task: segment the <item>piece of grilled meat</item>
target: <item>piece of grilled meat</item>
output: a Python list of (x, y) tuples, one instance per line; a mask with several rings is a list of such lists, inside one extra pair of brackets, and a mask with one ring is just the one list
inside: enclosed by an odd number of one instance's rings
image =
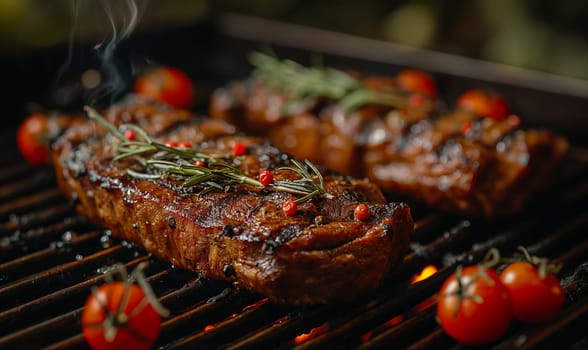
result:
[[(415, 112), (408, 109), (393, 109), (389, 107), (366, 106), (347, 114), (335, 104), (324, 101), (302, 101), (294, 113), (285, 114), (283, 108), (285, 97), (283, 93), (268, 88), (262, 80), (249, 80), (231, 83), (224, 88), (217, 89), (211, 98), (210, 113), (212, 117), (230, 122), (252, 134), (269, 138), (279, 148), (298, 158), (307, 158), (344, 174), (359, 177), (367, 177), (388, 193), (404, 195), (433, 207), (477, 217), (493, 218), (517, 212), (535, 191), (549, 186), (556, 170), (567, 153), (568, 145), (564, 139), (549, 132), (540, 130), (522, 130), (517, 116), (498, 121), (457, 110), (440, 114), (434, 108)], [(370, 77), (370, 84), (395, 90), (394, 79)]]
[[(172, 179), (144, 180), (128, 175), (125, 169), (138, 165), (132, 160), (111, 161), (116, 152), (111, 142), (115, 139), (96, 123), (90, 121), (67, 130), (53, 146), (54, 164), (59, 185), (63, 192), (75, 200), (77, 210), (95, 224), (110, 229), (114, 236), (135, 242), (153, 254), (177, 266), (195, 271), (208, 278), (236, 281), (245, 288), (262, 294), (277, 302), (299, 305), (351, 300), (359, 295), (373, 293), (395, 265), (402, 261), (413, 227), (409, 206), (401, 203), (387, 203), (381, 191), (371, 182), (323, 173), (325, 190), (334, 198), (317, 198), (299, 205), (297, 214), (289, 217), (282, 212), (282, 204), (296, 195), (241, 185), (202, 195), (197, 193), (201, 188), (186, 188)], [(247, 154), (231, 158), (232, 164), (248, 176), (256, 178), (261, 170), (272, 169), (276, 180), (297, 178), (293, 172), (277, 168), (289, 165), (290, 158), (262, 139), (235, 135), (235, 127), (218, 120), (195, 118), (189, 113), (134, 99), (105, 110), (105, 118), (114, 124), (134, 122), (158, 140), (188, 141), (205, 152), (231, 154), (231, 144), (239, 141), (247, 146)], [(354, 220), (354, 209), (360, 203), (367, 203), (372, 216), (366, 221)]]

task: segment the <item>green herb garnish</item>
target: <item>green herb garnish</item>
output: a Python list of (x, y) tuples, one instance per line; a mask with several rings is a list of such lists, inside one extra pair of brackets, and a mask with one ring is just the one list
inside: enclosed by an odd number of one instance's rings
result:
[[(173, 176), (183, 181), (181, 186), (188, 187), (201, 186), (200, 195), (218, 190), (225, 190), (229, 187), (243, 184), (258, 188), (264, 188), (260, 181), (245, 175), (237, 168), (227, 162), (228, 157), (223, 154), (213, 155), (190, 148), (179, 148), (167, 146), (152, 139), (146, 132), (136, 125), (132, 124), (122, 124), (118, 127), (112, 124), (91, 107), (86, 106), (85, 110), (90, 118), (106, 128), (118, 141), (116, 145), (118, 153), (112, 160), (115, 161), (131, 158), (137, 161), (142, 168), (141, 172), (128, 168), (127, 173), (136, 178), (151, 180), (162, 179), (168, 176)], [(278, 169), (291, 171), (299, 175), (298, 179), (276, 181), (269, 186), (268, 190), (292, 193), (301, 196), (295, 202), (302, 203), (318, 197), (333, 198), (333, 196), (325, 191), (323, 177), (317, 167), (307, 160), (303, 163), (291, 158), (292, 167), (282, 167)], [(127, 140), (124, 135), (125, 130), (132, 130), (138, 134), (138, 140)], [(202, 160), (206, 161), (206, 166), (200, 166), (195, 163)]]
[(337, 102), (344, 111), (350, 112), (366, 105), (379, 105), (400, 108), (406, 108), (410, 106), (406, 97), (400, 94), (389, 91), (377, 91), (369, 89), (359, 80), (342, 71), (330, 68), (325, 68), (320, 65), (316, 65), (312, 67), (305, 67), (291, 60), (280, 60), (272, 55), (259, 52), (252, 52), (249, 58), (250, 62), (255, 68), (253, 72), (254, 77), (265, 82), (270, 89), (284, 93), (288, 97), (283, 109), (287, 115), (293, 104), (307, 98), (322, 98), (332, 101)]

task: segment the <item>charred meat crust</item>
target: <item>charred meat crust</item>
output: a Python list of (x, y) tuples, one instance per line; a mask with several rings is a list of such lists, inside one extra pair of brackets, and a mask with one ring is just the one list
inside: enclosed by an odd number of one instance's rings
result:
[[(491, 218), (511, 214), (519, 210), (534, 192), (548, 187), (554, 179), (553, 175), (567, 153), (568, 145), (565, 139), (543, 130), (521, 130), (516, 119), (497, 121), (458, 111), (443, 114), (433, 109), (422, 113), (369, 106), (347, 114), (332, 105), (317, 103), (288, 116), (280, 113), (284, 98), (279, 92), (271, 91), (260, 81), (248, 80), (233, 83), (215, 91), (210, 101), (210, 113), (213, 118), (225, 120), (248, 132), (271, 139), (274, 145), (298, 158), (308, 158), (340, 173), (357, 177), (367, 177), (388, 193), (404, 195), (437, 208), (471, 216)], [(393, 89), (394, 80), (386, 77), (369, 77), (370, 85)], [(471, 122), (470, 132), (464, 133), (463, 127)]]
[[(287, 216), (280, 211), (282, 202), (296, 197), (288, 193), (267, 191), (238, 186), (227, 191), (200, 195), (176, 185), (160, 181), (139, 180), (126, 174), (127, 161), (111, 162), (114, 150), (103, 130), (92, 123), (88, 122), (67, 132), (52, 147), (59, 186), (68, 197), (77, 196), (76, 209), (95, 224), (110, 229), (114, 236), (138, 243), (151, 253), (177, 266), (195, 271), (209, 278), (238, 281), (241, 286), (264, 295), (277, 302), (299, 305), (351, 300), (360, 295), (374, 292), (392, 268), (402, 261), (413, 227), (409, 206), (401, 203), (388, 203), (375, 185), (367, 181), (344, 178), (330, 173), (325, 176), (325, 187), (334, 199), (321, 198), (301, 204), (297, 215)], [(139, 121), (143, 128), (162, 139), (181, 138), (210, 150), (230, 150), (230, 144), (236, 140), (247, 145), (249, 154), (235, 158), (233, 164), (250, 176), (256, 176), (262, 169), (282, 166), (288, 158), (265, 141), (249, 137), (233, 136), (234, 128), (218, 120), (196, 119), (188, 124), (182, 113), (131, 100), (104, 112), (111, 122)], [(353, 219), (353, 210), (359, 201), (369, 204), (372, 215), (365, 223)], [(288, 172), (279, 170), (274, 173), (277, 179), (293, 176)], [(167, 113), (167, 119), (156, 117)], [(173, 126), (182, 122), (181, 129)]]

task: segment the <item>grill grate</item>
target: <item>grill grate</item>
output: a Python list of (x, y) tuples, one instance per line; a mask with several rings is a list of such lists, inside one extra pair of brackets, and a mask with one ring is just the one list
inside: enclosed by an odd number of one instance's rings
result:
[[(78, 217), (57, 190), (51, 170), (33, 170), (21, 161), (8, 157), (0, 162), (0, 348), (29, 348), (70, 349), (87, 347), (81, 334), (80, 321), (83, 304), (92, 287), (103, 282), (104, 271), (115, 262), (122, 262), (129, 270), (145, 260), (150, 262), (146, 275), (160, 301), (173, 312), (164, 322), (156, 347), (164, 349), (197, 348), (256, 349), (262, 348), (299, 349), (349, 348), (372, 349), (393, 346), (412, 349), (461, 347), (445, 335), (435, 321), (434, 303), (435, 295), (444, 279), (451, 273), (456, 265), (480, 260), (489, 247), (497, 247), (506, 254), (514, 253), (517, 245), (525, 245), (532, 254), (544, 255), (565, 263), (561, 274), (568, 293), (566, 308), (558, 320), (545, 325), (529, 326), (515, 323), (496, 348), (549, 348), (557, 340), (561, 347), (587, 341), (581, 325), (586, 323), (588, 305), (587, 270), (588, 242), (584, 237), (588, 224), (586, 170), (581, 162), (575, 161), (574, 171), (566, 174), (565, 186), (537, 201), (525, 212), (510, 221), (487, 224), (415, 207), (416, 228), (410, 252), (401, 266), (375, 296), (348, 304), (296, 309), (276, 305), (261, 296), (233, 288), (229, 283), (199, 279), (195, 274), (175, 268), (149, 256), (133, 245), (115, 240)], [(432, 264), (439, 268), (438, 272), (423, 281), (411, 284), (411, 280), (423, 267)]]

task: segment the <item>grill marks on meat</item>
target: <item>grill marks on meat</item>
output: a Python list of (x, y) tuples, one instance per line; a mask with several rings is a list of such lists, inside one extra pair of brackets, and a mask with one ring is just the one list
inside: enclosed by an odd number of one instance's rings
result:
[[(275, 109), (279, 110), (283, 99), (280, 93), (268, 90), (263, 82), (250, 80), (245, 82), (234, 82), (214, 93), (211, 100), (210, 113), (212, 117), (228, 121), (249, 132), (269, 138), (279, 148), (298, 158), (307, 158), (341, 173), (358, 177), (367, 177), (389, 193), (405, 195), (434, 207), (471, 216), (491, 218), (512, 213), (520, 209), (533, 193), (547, 187), (553, 180), (553, 174), (567, 153), (568, 143), (562, 138), (544, 130), (522, 130), (511, 120), (496, 121), (460, 111), (445, 113), (430, 111), (421, 113), (370, 106), (346, 114), (334, 105), (317, 104), (320, 108), (302, 110), (295, 114), (275, 116)], [(380, 87), (393, 84), (393, 79), (371, 77), (369, 81), (380, 81)], [(471, 122), (471, 130), (464, 134), (462, 127)]]
[[(335, 199), (317, 199), (300, 205), (297, 215), (287, 217), (281, 210), (282, 202), (296, 198), (291, 194), (237, 185), (227, 191), (198, 195), (195, 189), (187, 189), (168, 181), (139, 180), (126, 174), (126, 167), (133, 166), (131, 160), (110, 162), (116, 150), (110, 145), (111, 138), (102, 128), (89, 121), (69, 130), (53, 145), (54, 159), (59, 186), (70, 197), (77, 196), (76, 209), (97, 225), (109, 228), (115, 236), (137, 243), (153, 254), (177, 266), (196, 271), (209, 278), (237, 281), (243, 287), (268, 296), (274, 301), (292, 304), (309, 304), (351, 300), (359, 295), (373, 292), (396, 264), (400, 262), (407, 247), (413, 224), (408, 206), (400, 203), (386, 203), (384, 196), (375, 185), (366, 181), (346, 178), (325, 172), (325, 188)], [(112, 123), (135, 122), (160, 140), (184, 140), (210, 151), (230, 153), (232, 142), (243, 142), (249, 149), (248, 155), (235, 158), (234, 164), (252, 178), (265, 168), (275, 169), (287, 163), (287, 157), (265, 141), (258, 138), (235, 136), (235, 128), (219, 120), (195, 119), (186, 113), (134, 99), (106, 110), (105, 115)], [(353, 220), (353, 211), (359, 200), (367, 203), (373, 214), (367, 222)], [(285, 170), (275, 170), (275, 180), (291, 179), (294, 175)]]

